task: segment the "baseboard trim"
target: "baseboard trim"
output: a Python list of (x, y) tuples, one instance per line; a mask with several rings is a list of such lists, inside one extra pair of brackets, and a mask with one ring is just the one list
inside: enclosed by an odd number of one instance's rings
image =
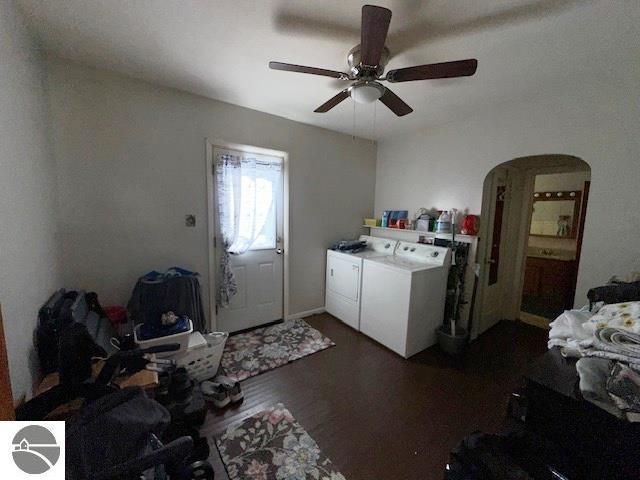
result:
[(326, 311), (324, 306), (319, 308), (313, 309), (292, 314), (287, 315), (286, 320), (302, 318), (313, 315), (323, 313)]
[(521, 311), (518, 316), (519, 320), (523, 322), (540, 328), (549, 329), (549, 324), (552, 320), (540, 316)]

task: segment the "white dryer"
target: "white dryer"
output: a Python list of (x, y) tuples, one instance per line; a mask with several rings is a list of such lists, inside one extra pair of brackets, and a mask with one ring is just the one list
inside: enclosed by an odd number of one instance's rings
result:
[(356, 330), (360, 330), (361, 287), (362, 275), (362, 265), (363, 259), (392, 255), (398, 242), (397, 240), (362, 235), (359, 239), (367, 242), (366, 250), (356, 253), (352, 253), (329, 250), (327, 252), (326, 279), (326, 293), (325, 310)]
[(365, 259), (363, 263), (362, 300), (360, 331), (406, 358), (436, 343), (436, 330), (443, 322), (448, 274), (451, 261), (451, 252), (449, 248), (399, 241), (393, 256)]

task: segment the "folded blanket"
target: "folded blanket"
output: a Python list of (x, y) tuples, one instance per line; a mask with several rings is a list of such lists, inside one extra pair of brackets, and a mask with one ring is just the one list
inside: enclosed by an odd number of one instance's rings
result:
[(636, 333), (640, 333), (640, 302), (629, 302), (605, 305), (584, 324), (584, 329), (594, 334), (598, 330), (608, 327), (612, 327), (625, 330)]
[(640, 361), (640, 334), (634, 333), (617, 328), (608, 327), (596, 331), (594, 344), (594, 348), (601, 349), (634, 357)]
[(587, 342), (583, 342), (579, 350), (582, 357), (595, 357), (625, 362), (636, 370), (640, 370), (640, 335), (618, 328), (607, 327), (600, 329), (595, 332), (593, 341), (587, 346)]

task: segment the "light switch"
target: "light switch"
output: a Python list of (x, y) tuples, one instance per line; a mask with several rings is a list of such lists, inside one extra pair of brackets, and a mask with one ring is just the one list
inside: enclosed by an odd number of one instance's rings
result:
[(196, 216), (192, 214), (189, 214), (185, 216), (185, 225), (188, 227), (195, 227), (196, 225)]

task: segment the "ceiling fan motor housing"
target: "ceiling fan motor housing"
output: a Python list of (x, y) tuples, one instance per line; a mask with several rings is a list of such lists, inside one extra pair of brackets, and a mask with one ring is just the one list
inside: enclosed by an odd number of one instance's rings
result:
[(374, 79), (382, 75), (389, 59), (390, 53), (387, 47), (384, 47), (378, 66), (369, 66), (361, 64), (361, 49), (359, 44), (349, 51), (347, 58), (350, 73), (355, 77), (365, 79)]

